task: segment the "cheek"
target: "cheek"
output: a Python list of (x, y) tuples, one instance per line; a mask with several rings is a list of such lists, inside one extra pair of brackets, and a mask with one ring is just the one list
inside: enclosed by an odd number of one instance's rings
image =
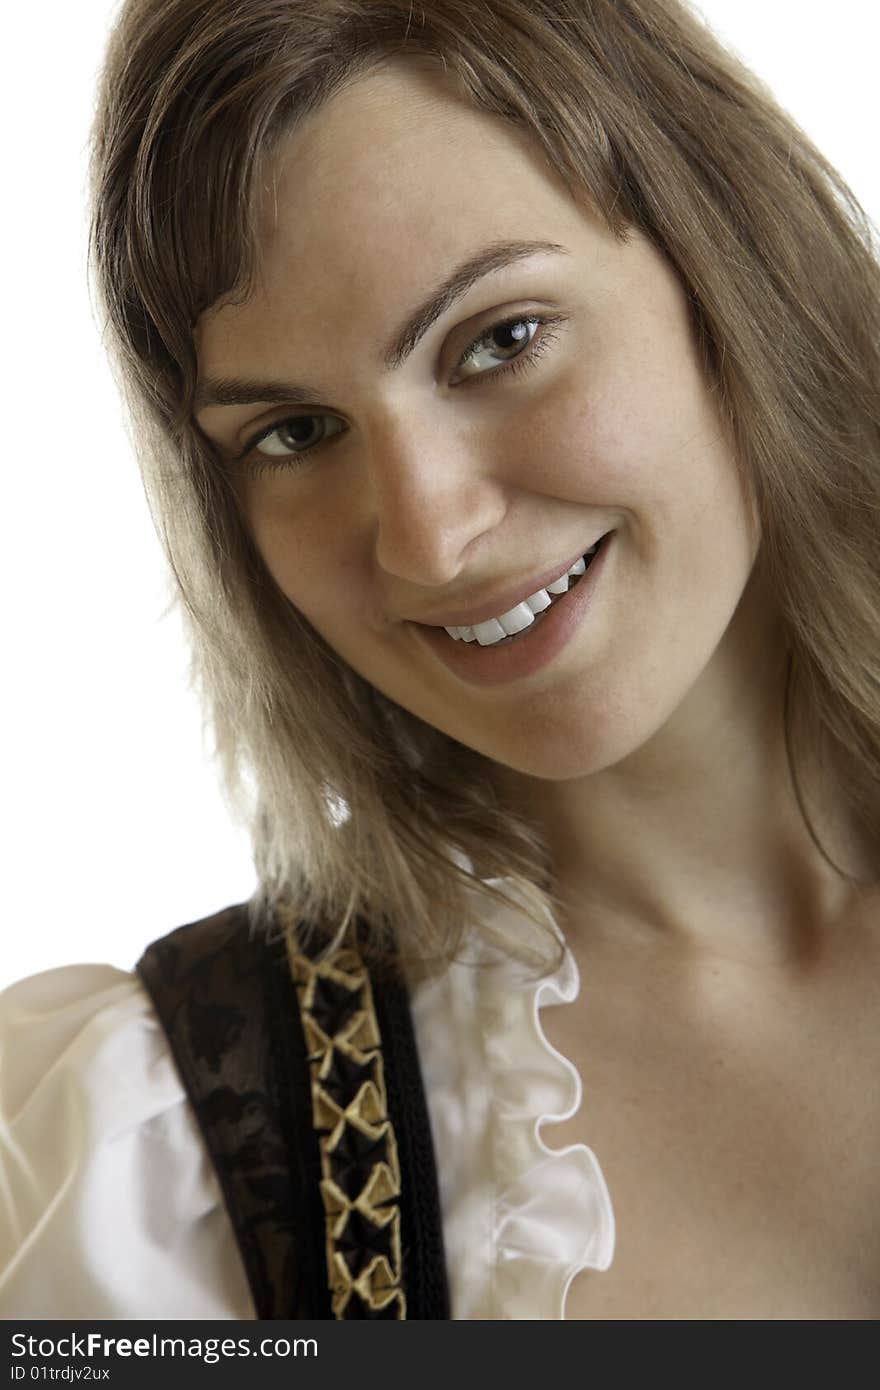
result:
[(331, 497), (318, 502), (302, 479), (294, 480), (280, 476), (278, 480), (260, 484), (245, 508), (245, 521), (266, 566), (281, 591), (318, 630), (327, 635), (347, 621), (350, 626), (358, 621), (358, 596), (364, 593), (362, 569), (359, 558), (347, 541), (352, 529), (346, 525), (341, 498), (337, 506)]
[(701, 392), (684, 390), (681, 380), (654, 380), (644, 363), (626, 362), (603, 365), (593, 362), (590, 370), (565, 372), (553, 390), (507, 425), (506, 435), (512, 457), (518, 459), (518, 482), (526, 489), (574, 503), (627, 511), (638, 524), (655, 515), (668, 523), (672, 513), (691, 501), (696, 507), (707, 469), (718, 443), (718, 427), (710, 410), (703, 404)]
[(610, 359), (584, 391), (562, 393), (553, 415), (560, 440), (567, 441), (568, 475), (558, 481), (569, 486), (575, 499), (620, 510), (625, 516), (630, 537), (645, 558), (658, 559), (676, 549), (684, 560), (704, 546), (716, 554), (720, 536), (728, 537), (733, 551), (753, 554), (750, 517), (733, 451), (688, 341), (679, 342), (673, 332), (666, 356), (654, 345)]
[[(706, 658), (731, 617), (753, 566), (757, 543), (732, 450), (689, 343), (678, 338), (673, 327), (666, 356), (657, 343), (636, 343), (631, 350), (587, 363), (579, 383), (569, 374), (520, 434), (528, 443), (521, 458), (540, 456), (541, 492), (590, 509), (620, 526), (615, 590), (625, 596), (615, 614), (614, 653), (605, 674), (615, 669), (618, 655), (629, 671), (637, 661), (641, 680), (662, 690), (672, 671), (689, 671)], [(614, 723), (627, 703), (626, 683), (612, 680), (606, 694)], [(601, 691), (593, 690), (594, 709), (605, 709)]]
[(603, 429), (603, 419), (615, 409), (612, 402), (604, 402), (595, 382), (578, 368), (562, 373), (555, 381), (554, 388), (526, 401), (521, 409), (510, 413), (506, 421), (500, 459), (516, 460), (516, 485), (525, 492), (563, 501), (601, 506), (618, 505), (622, 489), (619, 449), (609, 450), (609, 441)]

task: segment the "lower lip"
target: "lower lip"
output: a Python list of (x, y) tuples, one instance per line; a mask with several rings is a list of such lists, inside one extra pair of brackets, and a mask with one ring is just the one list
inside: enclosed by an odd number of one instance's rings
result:
[(444, 629), (413, 623), (420, 636), (447, 668), (464, 681), (474, 685), (486, 686), (499, 685), (528, 677), (542, 669), (562, 651), (588, 612), (604, 568), (613, 533), (608, 533), (600, 542), (597, 552), (579, 582), (552, 605), (536, 623), (514, 642), (482, 647), (476, 642), (452, 639)]

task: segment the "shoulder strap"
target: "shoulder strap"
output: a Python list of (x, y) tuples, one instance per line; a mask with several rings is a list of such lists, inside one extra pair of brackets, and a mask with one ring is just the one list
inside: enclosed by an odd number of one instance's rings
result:
[(166, 1034), (215, 1167), (260, 1318), (449, 1318), (449, 1308), (437, 1182), (429, 1122), (405, 987), (391, 977), (371, 981), (360, 957), (346, 948), (319, 962), (310, 958), (291, 935), (249, 931), (246, 904), (177, 929), (148, 948), (137, 967)]

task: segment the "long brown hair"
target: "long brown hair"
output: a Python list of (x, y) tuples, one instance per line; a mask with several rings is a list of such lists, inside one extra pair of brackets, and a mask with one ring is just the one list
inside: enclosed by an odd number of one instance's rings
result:
[(278, 590), (250, 539), (218, 459), (191, 419), (196, 367), (193, 334), (199, 316), (222, 297), (247, 294), (257, 261), (255, 186), (277, 139), (347, 82), (391, 55), (440, 63), (466, 99), (529, 132), (552, 166), (620, 238), (634, 224), (668, 257), (689, 297), (698, 345), (761, 516), (763, 563), (777, 598), (789, 650), (788, 732), (830, 748), (837, 777), (861, 825), (876, 844), (880, 753), (878, 630), (880, 483), (880, 274), (867, 218), (842, 180), (754, 77), (677, 0), (157, 0), (127, 0), (110, 41), (99, 96), (93, 156), (93, 264), (111, 348), (132, 413), (147, 491), (188, 626), (194, 681), (201, 692), (229, 796), (252, 830), (259, 884), (254, 913), (281, 901), (326, 932), (361, 917), (371, 923), (370, 947), (379, 954), (395, 932), (415, 956), (448, 957), (488, 878), (517, 882), (538, 921), (546, 904), (547, 856), (534, 828), (499, 805), (489, 762), (396, 706), (347, 667)]

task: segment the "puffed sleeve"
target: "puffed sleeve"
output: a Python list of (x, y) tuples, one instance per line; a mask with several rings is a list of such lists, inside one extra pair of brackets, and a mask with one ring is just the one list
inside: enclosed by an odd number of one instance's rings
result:
[(0, 994), (0, 1315), (4, 1318), (254, 1319), (253, 1303), (215, 1175), (157, 1019), (137, 977), (105, 965), (83, 965), (55, 969), (24, 980)]

